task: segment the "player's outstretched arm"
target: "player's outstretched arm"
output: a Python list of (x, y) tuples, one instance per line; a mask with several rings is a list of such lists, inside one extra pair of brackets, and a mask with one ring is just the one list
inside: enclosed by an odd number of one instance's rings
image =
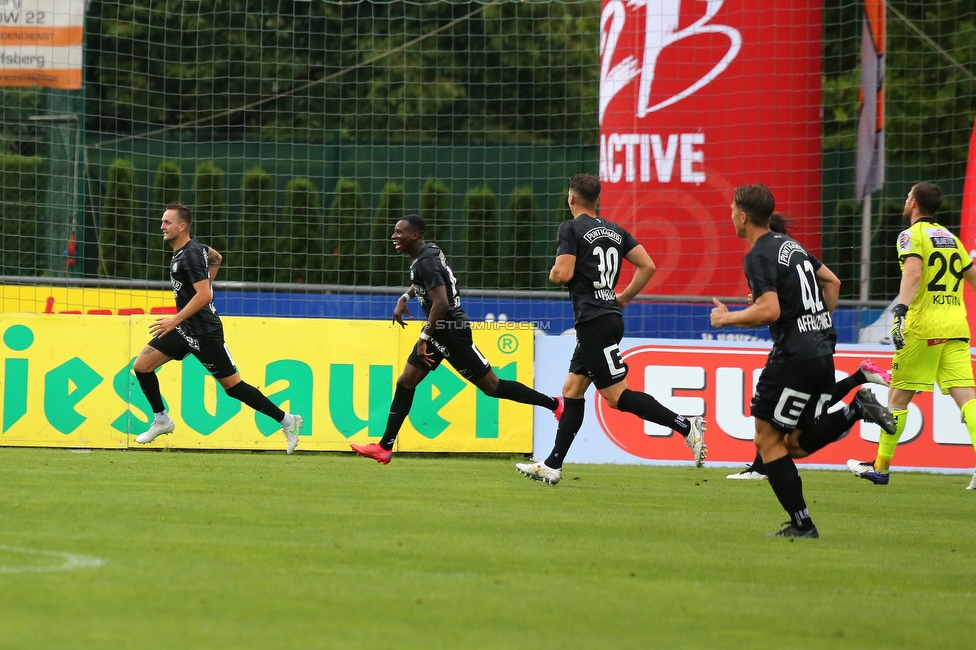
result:
[(410, 317), (412, 316), (409, 310), (408, 303), (409, 299), (415, 295), (415, 291), (412, 286), (399, 297), (395, 306), (393, 313), (393, 323), (399, 323), (404, 329), (406, 325), (403, 319), (403, 315)]
[(780, 307), (777, 294), (773, 291), (767, 291), (754, 300), (746, 309), (737, 311), (730, 311), (727, 306), (716, 298), (712, 298), (714, 306), (710, 314), (710, 322), (713, 327), (720, 328), (730, 325), (743, 328), (759, 327), (776, 322), (780, 315)]

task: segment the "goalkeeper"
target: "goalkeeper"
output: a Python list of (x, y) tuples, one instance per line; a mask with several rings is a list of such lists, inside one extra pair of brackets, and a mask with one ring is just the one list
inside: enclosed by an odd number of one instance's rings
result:
[[(936, 381), (944, 394), (949, 394), (959, 407), (969, 434), (976, 446), (976, 386), (970, 357), (969, 330), (963, 296), (964, 280), (976, 290), (976, 270), (968, 253), (957, 237), (935, 221), (934, 215), (942, 202), (942, 190), (932, 183), (917, 183), (908, 194), (903, 215), (910, 223), (910, 227), (899, 234), (897, 245), (902, 277), (891, 335), (897, 351), (893, 355), (888, 405), (897, 425), (894, 435), (881, 431), (876, 460), (872, 463), (850, 459), (847, 466), (857, 476), (881, 485), (889, 483), (889, 470), (898, 440), (905, 428), (909, 405), (916, 392), (931, 392)], [(976, 490), (976, 472), (967, 489)]]

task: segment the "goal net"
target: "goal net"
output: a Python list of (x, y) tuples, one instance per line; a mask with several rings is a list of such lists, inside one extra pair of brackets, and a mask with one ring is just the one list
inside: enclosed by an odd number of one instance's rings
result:
[[(825, 262), (844, 282), (836, 321), (842, 341), (857, 341), (857, 330), (874, 320), (896, 292), (900, 275), (894, 248), (905, 196), (914, 181), (937, 181), (947, 194), (940, 220), (958, 233), (968, 151), (976, 109), (976, 9), (961, 2), (798, 2), (657, 0), (461, 1), (205, 0), (195, 3), (0, 0), (0, 115), (3, 238), (0, 247), (4, 285), (72, 286), (106, 301), (105, 286), (160, 292), (167, 286), (169, 252), (158, 226), (166, 202), (181, 201), (193, 210), (193, 235), (225, 255), (216, 290), (218, 310), (225, 314), (386, 319), (408, 280), (408, 260), (389, 241), (396, 220), (417, 213), (428, 223), (427, 239), (444, 248), (471, 318), (536, 321), (542, 333), (558, 334), (573, 326), (565, 290), (548, 282), (559, 222), (571, 217), (566, 204), (567, 180), (578, 172), (596, 174), (604, 184), (599, 214), (628, 228), (651, 254), (659, 270), (626, 314), (628, 335), (701, 339), (719, 336), (707, 325), (712, 296), (742, 302), (747, 292), (741, 264), (746, 248), (728, 221), (731, 192), (740, 184), (762, 182), (770, 187), (796, 238)], [(84, 16), (83, 84), (73, 91), (24, 71), (28, 54), (56, 59), (54, 49), (24, 40), (44, 30), (26, 21), (29, 10), (48, 18), (81, 6)], [(875, 137), (883, 134), (880, 184), (858, 196), (858, 132), (865, 64), (876, 72), (870, 97), (882, 97), (883, 118), (871, 117)], [(873, 3), (882, 7), (873, 60), (865, 63), (865, 17)], [(36, 298), (22, 303), (5, 295), (4, 310), (38, 311)], [(91, 311), (91, 303), (73, 296), (65, 311)], [(632, 278), (624, 263), (617, 291)], [(118, 314), (120, 304), (93, 307)]]

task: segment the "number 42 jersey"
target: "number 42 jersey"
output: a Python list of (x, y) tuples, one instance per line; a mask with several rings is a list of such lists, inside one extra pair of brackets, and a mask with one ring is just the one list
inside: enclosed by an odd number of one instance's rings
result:
[(904, 260), (909, 257), (919, 257), (922, 262), (922, 274), (920, 283), (907, 314), (905, 332), (919, 339), (969, 339), (970, 334), (963, 294), (964, 285), (963, 274), (972, 264), (971, 258), (959, 240), (949, 230), (934, 222), (921, 219), (899, 234), (897, 247), (900, 267), (904, 273)]
[(833, 354), (836, 337), (830, 314), (827, 310), (816, 274), (822, 264), (817, 258), (807, 252), (798, 242), (780, 233), (770, 232), (758, 238), (744, 260), (744, 270), (754, 299), (771, 290), (777, 294), (780, 310), (779, 319), (768, 326), (774, 343), (769, 362), (794, 362)]
[(598, 217), (582, 214), (575, 218), (561, 223), (557, 233), (557, 256), (566, 254), (574, 255), (576, 259), (573, 277), (567, 285), (573, 306), (575, 323), (585, 322), (606, 314), (621, 314), (622, 310), (616, 300), (615, 288), (619, 277), (622, 259), (639, 244), (628, 231), (616, 224)]

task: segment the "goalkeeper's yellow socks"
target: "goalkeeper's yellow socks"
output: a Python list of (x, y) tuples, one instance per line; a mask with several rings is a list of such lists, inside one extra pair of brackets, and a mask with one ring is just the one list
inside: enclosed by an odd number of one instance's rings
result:
[(961, 408), (962, 417), (974, 446), (976, 449), (976, 398), (965, 403)]
[[(874, 463), (874, 468), (877, 473), (888, 473), (890, 469), (890, 465), (899, 439), (906, 428), (908, 409), (900, 410), (889, 409), (896, 423), (896, 430), (894, 434), (889, 434), (882, 429), (880, 435), (877, 456)], [(976, 403), (976, 399), (972, 402)]]

